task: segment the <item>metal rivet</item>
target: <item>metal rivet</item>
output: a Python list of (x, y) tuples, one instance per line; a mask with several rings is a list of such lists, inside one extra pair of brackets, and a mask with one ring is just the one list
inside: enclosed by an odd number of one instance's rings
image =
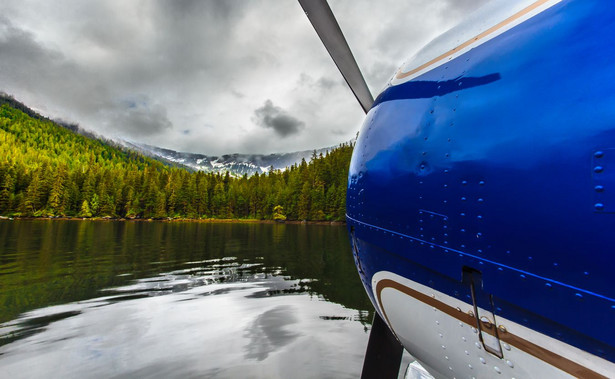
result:
[(604, 171), (604, 168), (601, 166), (598, 166), (594, 167), (594, 172), (596, 173), (600, 173)]
[(510, 351), (511, 349), (510, 345), (506, 344), (508, 343), (503, 343), (503, 346), (505, 350)]
[(513, 368), (514, 366), (513, 362), (512, 362), (509, 360), (506, 361), (506, 362), (509, 367)]
[(482, 364), (486, 364), (486, 360), (482, 357), (480, 357), (480, 361)]
[(499, 374), (501, 374), (501, 370), (496, 366), (494, 366), (494, 370)]
[(505, 333), (507, 332), (507, 330), (505, 326), (501, 325), (499, 325), (498, 328), (500, 332)]
[(480, 351), (482, 348), (481, 344), (478, 342), (476, 342), (475, 345)]
[(600, 185), (596, 185), (594, 188), (596, 192), (603, 192), (604, 190), (604, 186)]
[(604, 204), (602, 203), (598, 203), (594, 204), (595, 209), (598, 210), (603, 210), (604, 208)]
[(600, 151), (596, 151), (594, 154), (594, 157), (597, 158), (602, 158), (604, 156), (604, 152)]

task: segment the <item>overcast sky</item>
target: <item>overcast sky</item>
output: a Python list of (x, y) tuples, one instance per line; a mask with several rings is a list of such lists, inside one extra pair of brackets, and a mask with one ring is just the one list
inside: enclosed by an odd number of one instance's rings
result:
[[(326, 147), (350, 140), (359, 130), (364, 114), (325, 50), (296, 0), (247, 0), (102, 1), (61, 0), (49, 1), (3, 0), (0, 18), (0, 89), (47, 116), (77, 123), (84, 128), (112, 138), (118, 137), (177, 150), (208, 154), (285, 152)], [(375, 96), (396, 69), (427, 42), (460, 21), (486, 0), (329, 0), (330, 5)]]

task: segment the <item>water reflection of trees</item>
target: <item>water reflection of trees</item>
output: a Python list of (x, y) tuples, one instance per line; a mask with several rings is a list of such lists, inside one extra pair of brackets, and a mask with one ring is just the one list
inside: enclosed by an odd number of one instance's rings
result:
[(267, 280), (271, 283), (270, 277), (283, 277), (282, 285), (263, 288), (263, 296), (279, 296), (297, 293), (308, 293), (342, 305), (348, 308), (360, 310), (359, 317), (367, 323), (371, 318), (372, 308), (359, 280), (350, 250), (345, 227), (322, 225), (256, 224), (213, 224), (191, 223), (23, 220), (0, 223), (0, 309), (0, 322), (12, 319), (21, 313), (31, 309), (101, 296), (102, 289), (132, 285), (148, 278), (157, 278), (160, 291), (179, 291), (192, 286), (214, 283)]

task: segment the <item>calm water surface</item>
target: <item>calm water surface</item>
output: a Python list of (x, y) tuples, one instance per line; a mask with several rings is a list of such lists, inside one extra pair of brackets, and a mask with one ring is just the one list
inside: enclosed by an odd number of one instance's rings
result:
[(327, 378), (359, 377), (373, 310), (357, 276), (344, 226), (265, 224), (231, 224), (30, 220), (12, 221), (0, 220), (0, 377), (14, 378), (59, 377), (91, 377)]

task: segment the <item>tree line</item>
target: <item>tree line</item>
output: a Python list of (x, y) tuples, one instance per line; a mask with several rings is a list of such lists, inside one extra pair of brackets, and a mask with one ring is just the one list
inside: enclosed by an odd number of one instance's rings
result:
[(353, 147), (350, 143), (341, 145), (324, 155), (314, 153), (309, 163), (304, 160), (284, 170), (271, 170), (266, 174), (238, 177), (228, 174), (193, 172), (177, 167), (172, 167), (129, 150), (122, 149), (100, 140), (88, 138), (45, 118), (35, 118), (5, 102), (0, 107), (0, 215), (11, 217), (88, 217), (121, 218), (183, 218), (323, 220), (344, 220), (348, 168)]

